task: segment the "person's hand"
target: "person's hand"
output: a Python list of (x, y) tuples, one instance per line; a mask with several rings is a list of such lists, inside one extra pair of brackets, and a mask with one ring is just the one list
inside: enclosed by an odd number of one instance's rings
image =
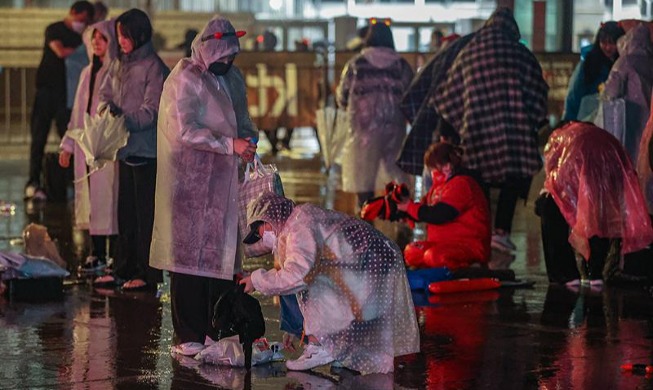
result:
[(114, 104), (113, 102), (110, 102), (108, 106), (111, 116), (112, 114), (115, 118), (123, 114), (122, 109)]
[(244, 276), (239, 282), (240, 285), (245, 285), (244, 293), (250, 293), (254, 291), (255, 291), (255, 289), (251, 280), (251, 276)]
[(59, 158), (58, 162), (61, 167), (65, 168), (69, 167), (70, 163), (71, 153), (63, 150), (59, 152)]
[(297, 339), (296, 336), (286, 332), (285, 331), (282, 337), (282, 338), (284, 349), (285, 349), (291, 352), (291, 353), (296, 351), (295, 344), (294, 346), (294, 341)]
[(400, 211), (406, 212), (408, 209), (408, 208), (410, 201), (407, 199), (401, 201), (401, 203), (397, 203), (397, 209)]
[(253, 161), (257, 149), (257, 145), (249, 141), (252, 138), (238, 138), (234, 139), (233, 145), (234, 153), (241, 157), (244, 161), (249, 162)]

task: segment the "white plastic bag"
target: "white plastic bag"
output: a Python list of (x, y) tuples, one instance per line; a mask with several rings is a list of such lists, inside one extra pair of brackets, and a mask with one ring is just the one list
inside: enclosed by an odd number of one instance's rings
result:
[[(195, 359), (203, 363), (207, 363), (215, 365), (221, 365), (235, 367), (244, 367), (244, 353), (238, 334), (230, 337), (224, 338), (210, 345), (195, 356)], [(282, 360), (283, 356), (280, 352), (283, 346), (278, 343), (268, 343), (266, 338), (262, 338), (256, 340), (252, 345), (253, 350), (252, 357), (252, 366)]]

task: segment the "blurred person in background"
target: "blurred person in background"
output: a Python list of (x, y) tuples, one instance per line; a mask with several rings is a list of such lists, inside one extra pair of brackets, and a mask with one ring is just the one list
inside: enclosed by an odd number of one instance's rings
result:
[[(374, 194), (375, 190), (384, 188), (382, 184), (377, 189), (377, 183), (383, 183), (393, 180), (400, 182), (408, 182), (408, 177), (395, 163), (406, 134), (406, 119), (400, 108), (400, 101), (412, 79), (414, 73), (408, 62), (395, 51), (394, 41), (389, 20), (383, 21), (372, 18), (365, 41), (365, 47), (345, 64), (336, 93), (337, 105), (348, 112), (349, 128), (344, 146), (342, 167), (343, 191), (356, 193), (359, 207)], [(389, 180), (376, 180), (383, 173), (390, 176)]]
[(36, 73), (36, 94), (31, 116), (31, 138), (29, 172), (29, 178), (25, 188), (25, 198), (45, 200), (47, 196), (41, 185), (41, 177), (45, 147), (52, 122), (54, 120), (59, 136), (63, 137), (69, 121), (76, 83), (71, 91), (67, 90), (66, 64), (65, 59), (74, 53), (82, 43), (81, 35), (87, 25), (93, 21), (94, 15), (94, 7), (89, 1), (78, 1), (73, 4), (64, 20), (51, 24), (46, 28), (43, 54)]

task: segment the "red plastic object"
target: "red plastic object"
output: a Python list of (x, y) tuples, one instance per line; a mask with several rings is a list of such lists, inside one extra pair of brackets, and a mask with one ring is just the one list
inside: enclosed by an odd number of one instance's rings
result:
[(625, 364), (621, 366), (621, 370), (625, 372), (642, 373), (649, 375), (653, 374), (653, 367), (652, 365), (640, 364)]
[(430, 292), (434, 294), (449, 293), (469, 291), (478, 291), (494, 289), (500, 287), (500, 283), (497, 279), (491, 278), (480, 278), (476, 279), (461, 279), (431, 283), (428, 288)]
[[(412, 268), (420, 268), (425, 266), (424, 257), (426, 251), (434, 245), (432, 242), (424, 241), (418, 241), (407, 244), (404, 250), (404, 257), (406, 265)], [(429, 268), (434, 268), (433, 266), (429, 266)]]

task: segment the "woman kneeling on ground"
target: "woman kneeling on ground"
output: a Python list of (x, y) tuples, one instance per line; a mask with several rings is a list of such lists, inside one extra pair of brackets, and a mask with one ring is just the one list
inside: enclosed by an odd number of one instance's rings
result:
[(440, 267), (459, 268), (468, 266), (473, 263), (485, 264), (489, 261), (491, 252), (490, 245), (491, 235), (489, 205), (481, 187), (468, 170), (462, 167), (462, 149), (450, 143), (440, 142), (431, 145), (425, 154), (424, 161), (427, 168), (432, 171), (433, 185), (422, 201), (418, 203), (408, 199), (398, 204), (398, 210), (406, 212), (413, 220), (427, 223), (427, 242), (425, 246), (433, 255), (426, 255), (424, 259), (429, 267)]

